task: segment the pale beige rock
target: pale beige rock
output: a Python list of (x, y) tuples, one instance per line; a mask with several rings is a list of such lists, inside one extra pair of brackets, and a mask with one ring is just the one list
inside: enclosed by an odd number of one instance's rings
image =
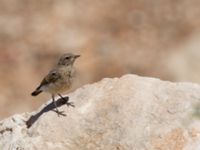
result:
[(31, 115), (35, 115), (47, 105), (42, 106), (38, 112), (28, 114), (16, 115), (0, 122), (0, 149), (3, 150), (200, 150), (200, 121), (198, 117), (200, 113), (199, 109), (200, 101), (200, 85), (189, 83), (173, 83), (152, 78), (141, 77), (133, 75), (126, 75), (120, 78), (106, 79), (94, 84), (84, 86), (73, 93), (69, 94), (70, 101), (74, 102), (76, 106), (75, 108), (64, 105), (58, 108), (66, 112), (66, 117), (62, 116), (58, 117), (56, 113), (52, 111), (48, 111), (42, 114), (28, 130), (24, 121), (29, 119)]

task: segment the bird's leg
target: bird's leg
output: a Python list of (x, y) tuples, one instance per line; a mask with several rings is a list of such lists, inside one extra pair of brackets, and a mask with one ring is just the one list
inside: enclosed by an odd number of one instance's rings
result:
[(58, 95), (59, 95), (61, 99), (66, 100), (62, 95), (58, 93)]
[(56, 110), (58, 113), (57, 105), (55, 101), (55, 96), (56, 95), (52, 94), (52, 99)]
[(74, 103), (72, 102), (67, 101), (69, 100), (67, 97), (67, 99), (62, 96), (62, 95), (58, 93), (58, 95), (59, 95), (61, 99), (66, 101), (66, 105), (69, 106), (75, 107)]
[(59, 117), (59, 115), (66, 116), (63, 112), (65, 111), (59, 111), (57, 107), (57, 105), (55, 100), (55, 96), (56, 95), (52, 94), (52, 98), (56, 111), (55, 111), (58, 115)]

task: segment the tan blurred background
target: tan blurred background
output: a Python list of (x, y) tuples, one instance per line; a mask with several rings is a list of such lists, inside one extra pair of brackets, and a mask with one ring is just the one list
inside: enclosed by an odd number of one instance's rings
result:
[(75, 64), (78, 73), (77, 80), (74, 86), (73, 90), (87, 83), (92, 83), (106, 77), (118, 77), (127, 73), (132, 73), (144, 76), (158, 77), (165, 80), (178, 81), (187, 81), (200, 83), (200, 0), (106, 0), (42, 0), (38, 1), (30, 0), (0, 0), (0, 103), (0, 119), (4, 118), (10, 115), (27, 111), (33, 111), (50, 98), (48, 94), (42, 94), (37, 97), (31, 97), (30, 94), (39, 83), (43, 77), (56, 62), (61, 53), (70, 52), (83, 55)]

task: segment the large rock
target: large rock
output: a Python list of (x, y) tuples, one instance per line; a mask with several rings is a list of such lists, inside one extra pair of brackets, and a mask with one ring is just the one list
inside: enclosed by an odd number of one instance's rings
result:
[(59, 110), (65, 112), (66, 116), (58, 115), (52, 110), (53, 105), (50, 101), (36, 112), (32, 113), (27, 113), (13, 116), (0, 122), (0, 149), (3, 150), (200, 150), (200, 122), (198, 118), (200, 101), (200, 85), (189, 83), (173, 83), (151, 78), (141, 77), (133, 75), (126, 75), (120, 78), (106, 79), (94, 84), (85, 86), (68, 95), (70, 102), (74, 102), (75, 108), (62, 105), (64, 101), (59, 100), (57, 104), (60, 105)]

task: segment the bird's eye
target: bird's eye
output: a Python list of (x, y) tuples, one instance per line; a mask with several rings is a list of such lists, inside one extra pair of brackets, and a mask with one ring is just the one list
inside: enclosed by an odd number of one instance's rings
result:
[(70, 59), (70, 57), (66, 56), (68, 57), (65, 57), (66, 60)]
[(53, 72), (52, 75), (55, 76), (56, 74), (57, 73)]

